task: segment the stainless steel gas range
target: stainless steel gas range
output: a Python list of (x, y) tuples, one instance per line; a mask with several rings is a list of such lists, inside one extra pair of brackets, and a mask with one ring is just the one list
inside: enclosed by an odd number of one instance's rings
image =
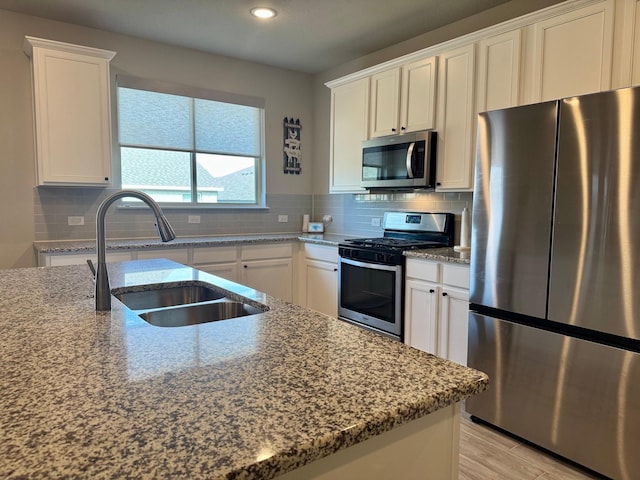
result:
[(454, 215), (449, 213), (406, 212), (385, 212), (383, 219), (384, 237), (372, 238), (357, 238), (346, 240), (339, 245), (339, 262), (338, 317), (344, 320), (402, 341), (404, 337), (404, 271), (406, 250), (452, 246), (454, 239)]

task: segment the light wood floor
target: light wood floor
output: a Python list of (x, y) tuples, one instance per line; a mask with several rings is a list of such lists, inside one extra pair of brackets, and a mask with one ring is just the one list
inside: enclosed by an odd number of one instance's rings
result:
[(460, 448), (459, 480), (591, 480), (602, 478), (590, 474), (543, 452), (520, 441), (484, 425), (472, 422), (463, 410), (460, 432), (461, 441)]

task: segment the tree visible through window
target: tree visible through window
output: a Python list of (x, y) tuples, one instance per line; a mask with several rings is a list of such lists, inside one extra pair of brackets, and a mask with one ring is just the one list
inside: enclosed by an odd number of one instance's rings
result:
[(263, 158), (263, 109), (259, 107), (122, 86), (118, 86), (118, 109), (122, 188), (142, 190), (161, 203), (192, 204), (258, 205), (262, 196), (261, 185)]

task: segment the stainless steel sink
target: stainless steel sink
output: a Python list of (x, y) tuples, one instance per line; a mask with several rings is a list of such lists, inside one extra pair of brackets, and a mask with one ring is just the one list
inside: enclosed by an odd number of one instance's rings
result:
[(201, 283), (191, 283), (189, 284), (160, 284), (144, 286), (144, 290), (139, 290), (141, 287), (131, 287), (123, 290), (119, 289), (113, 291), (114, 296), (132, 310), (148, 310), (172, 306), (198, 303), (218, 300), (224, 298), (225, 294)]
[(218, 302), (204, 303), (180, 307), (159, 309), (150, 311), (140, 314), (140, 317), (152, 325), (160, 327), (173, 327), (193, 325), (223, 320), (262, 313), (269, 309), (264, 305), (264, 310), (245, 303), (233, 301), (216, 301)]
[(270, 309), (265, 305), (259, 304), (255, 306), (248, 303), (227, 298), (228, 293), (217, 289), (212, 285), (199, 281), (191, 281), (186, 283), (165, 283), (133, 286), (115, 289), (110, 292), (130, 309), (135, 311), (140, 317), (152, 325), (160, 327), (173, 327), (195, 325), (262, 313)]

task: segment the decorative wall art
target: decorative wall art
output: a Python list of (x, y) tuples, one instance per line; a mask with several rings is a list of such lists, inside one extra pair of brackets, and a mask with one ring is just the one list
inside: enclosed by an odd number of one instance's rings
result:
[(283, 148), (284, 154), (284, 174), (300, 174), (301, 170), (301, 125), (299, 119), (290, 118), (284, 117), (284, 144)]

